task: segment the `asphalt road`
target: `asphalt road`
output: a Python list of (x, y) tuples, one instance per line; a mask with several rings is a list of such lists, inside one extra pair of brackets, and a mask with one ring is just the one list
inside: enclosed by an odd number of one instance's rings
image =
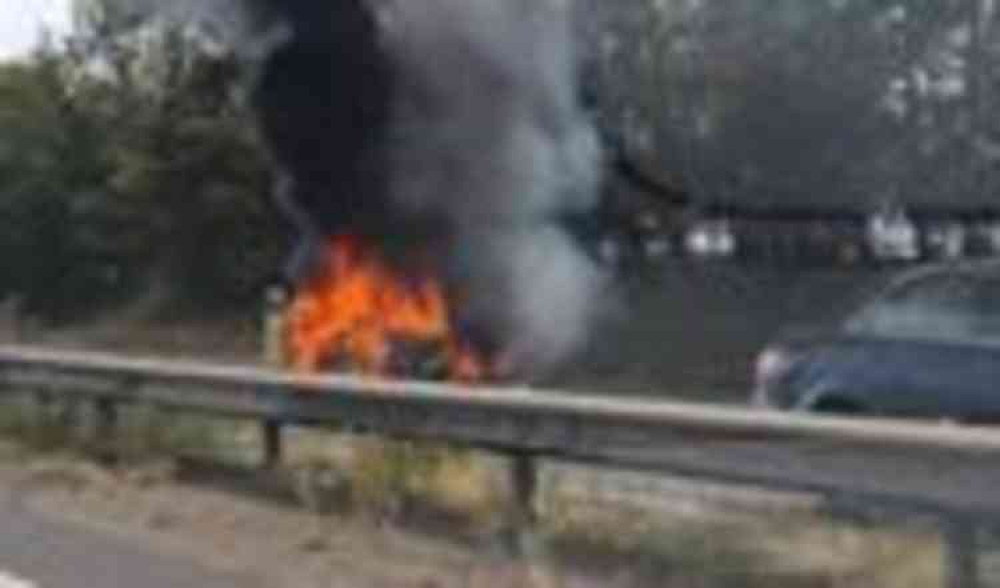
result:
[(208, 570), (192, 561), (159, 552), (153, 547), (129, 538), (112, 536), (49, 520), (20, 507), (0, 494), (0, 588), (266, 588), (253, 577), (239, 577)]

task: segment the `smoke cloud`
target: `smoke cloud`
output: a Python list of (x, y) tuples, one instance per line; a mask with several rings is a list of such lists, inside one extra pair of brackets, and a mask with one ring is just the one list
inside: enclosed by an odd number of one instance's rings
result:
[(392, 207), (411, 220), (430, 219), (432, 227), (446, 228), (448, 269), (466, 295), (467, 319), (496, 339), (518, 366), (541, 369), (563, 360), (585, 337), (597, 312), (603, 277), (560, 223), (565, 217), (583, 213), (595, 206), (601, 166), (597, 136), (579, 106), (569, 5), (543, 0), (402, 0), (383, 4), (384, 42), (392, 61), (396, 92), (387, 140)]
[[(536, 373), (563, 361), (584, 341), (600, 309), (605, 277), (566, 229), (565, 219), (585, 214), (595, 207), (600, 180), (601, 156), (598, 140), (578, 101), (571, 3), (566, 0), (246, 0), (199, 2), (174, 3), (214, 23), (233, 23), (233, 37), (247, 55), (257, 55), (259, 73), (254, 98), (263, 131), (281, 175), (276, 198), (304, 237), (290, 270), (298, 276), (308, 271), (325, 236), (347, 230), (377, 239), (395, 258), (407, 259), (410, 252), (432, 250), (440, 271), (461, 299), (462, 324), (502, 350), (521, 369)], [(234, 20), (230, 7), (240, 6), (242, 17)]]

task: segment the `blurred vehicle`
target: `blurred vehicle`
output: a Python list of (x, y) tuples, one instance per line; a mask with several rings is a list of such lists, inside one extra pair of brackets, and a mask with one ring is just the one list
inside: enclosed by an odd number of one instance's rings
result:
[(690, 228), (685, 237), (685, 245), (688, 253), (694, 257), (703, 258), (730, 258), (736, 254), (738, 245), (735, 234), (728, 220), (722, 219), (711, 219), (696, 223)]
[(968, 238), (966, 228), (960, 223), (952, 221), (932, 224), (926, 228), (925, 241), (925, 248), (928, 256), (934, 259), (952, 261), (961, 259), (966, 255)]
[(846, 315), (835, 319), (830, 325), (793, 330), (764, 349), (757, 361), (753, 401), (756, 406), (798, 411), (932, 418), (980, 422), (1000, 421), (1000, 261), (981, 261), (928, 267), (907, 271)]
[(887, 203), (870, 217), (868, 224), (868, 239), (871, 252), (874, 258), (883, 261), (903, 261), (910, 262), (915, 261), (921, 256), (920, 245), (920, 235), (917, 227), (902, 208), (892, 203)]

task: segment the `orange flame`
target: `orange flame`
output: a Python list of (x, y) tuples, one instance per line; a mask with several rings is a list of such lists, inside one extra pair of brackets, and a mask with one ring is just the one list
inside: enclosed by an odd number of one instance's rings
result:
[(419, 344), (433, 348), (446, 363), (444, 369), (451, 380), (474, 381), (485, 377), (484, 363), (453, 332), (451, 315), (443, 288), (439, 282), (428, 276), (411, 277), (398, 275), (370, 248), (366, 248), (359, 238), (348, 235), (331, 240), (324, 269), (298, 293), (289, 310), (288, 323), (288, 343), (293, 368), (305, 371), (317, 371), (332, 362), (347, 361), (352, 369), (371, 375), (414, 375), (410, 374), (391, 374), (394, 346), (400, 344)]

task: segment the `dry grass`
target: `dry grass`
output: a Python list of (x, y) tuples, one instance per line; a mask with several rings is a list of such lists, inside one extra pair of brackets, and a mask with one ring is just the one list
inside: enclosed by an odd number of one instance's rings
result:
[(650, 586), (658, 585), (656, 579), (671, 578), (671, 586), (725, 587), (780, 586), (923, 588), (938, 587), (941, 576), (939, 542), (934, 535), (922, 531), (890, 526), (865, 528), (813, 514), (790, 514), (786, 516), (763, 516), (740, 512), (713, 511), (655, 513), (574, 503), (569, 497), (546, 520), (545, 532), (557, 555), (578, 565), (612, 568), (633, 565), (634, 573)]
[[(544, 547), (540, 556), (556, 568), (576, 569), (606, 578), (610, 585), (728, 588), (765, 586), (846, 588), (851, 587), (921, 588), (939, 585), (941, 556), (938, 539), (931, 533), (894, 526), (862, 527), (794, 508), (783, 514), (774, 512), (764, 515), (735, 511), (703, 509), (660, 512), (612, 504), (581, 501), (579, 493), (562, 492), (558, 487), (548, 489), (541, 498), (542, 519), (537, 533)], [(424, 509), (445, 518), (455, 535), (487, 536), (501, 528), (509, 506), (504, 474), (496, 460), (483, 459), (469, 453), (449, 451), (438, 447), (391, 443), (368, 439), (355, 443), (305, 433), (292, 444), (299, 467), (325, 469), (346, 486), (354, 508), (378, 512), (385, 518), (405, 519), (408, 509)]]
[[(540, 556), (557, 569), (570, 569), (605, 578), (606, 585), (718, 588), (755, 587), (853, 587), (920, 588), (938, 585), (941, 575), (938, 539), (928, 534), (891, 527), (862, 527), (791, 509), (786, 513), (759, 515), (707, 508), (660, 511), (589, 501), (555, 486), (541, 496), (543, 518), (537, 533), (545, 548)], [(302, 549), (328, 550), (331, 521), (349, 515), (404, 526), (431, 524), (436, 534), (495, 544), (510, 507), (503, 461), (432, 445), (392, 442), (317, 432), (291, 431), (287, 441), (287, 468), (294, 482), (294, 493), (314, 522)], [(194, 448), (231, 455), (245, 452), (250, 430), (165, 414), (143, 407), (132, 408), (123, 418), (122, 445), (130, 466), (110, 474), (66, 452), (80, 431), (66, 429), (56, 406), (41, 410), (33, 403), (0, 404), (0, 433), (26, 439), (34, 449), (63, 450), (32, 458), (23, 479), (30, 488), (103, 486), (156, 487), (172, 483), (176, 475), (173, 462), (161, 456)], [(5, 451), (9, 459), (22, 459), (24, 451)], [(74, 424), (86, 429), (85, 417)]]
[[(174, 456), (191, 453), (230, 454), (238, 444), (241, 427), (236, 424), (219, 420), (160, 410), (152, 406), (135, 404), (118, 406), (118, 418), (113, 450), (117, 458), (125, 462), (144, 463), (161, 459), (165, 456)], [(30, 395), (12, 395), (0, 400), (0, 436), (19, 442), (27, 449), (44, 453), (75, 453), (79, 457), (108, 452), (109, 448), (95, 445), (96, 414), (92, 403), (42, 402)]]
[(468, 452), (431, 444), (388, 441), (374, 438), (355, 438), (295, 430), (287, 444), (287, 467), (293, 474), (298, 498), (308, 509), (323, 513), (333, 511), (355, 511), (383, 520), (400, 520), (414, 516), (431, 514), (463, 524), (467, 529), (489, 528), (502, 516), (504, 499), (495, 469)]

